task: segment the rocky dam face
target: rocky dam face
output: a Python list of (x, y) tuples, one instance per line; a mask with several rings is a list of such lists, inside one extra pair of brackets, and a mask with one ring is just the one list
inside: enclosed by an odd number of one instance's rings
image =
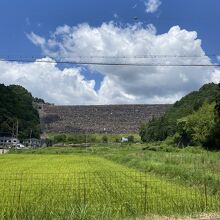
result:
[(48, 105), (44, 104), (44, 105), (39, 106), (39, 112), (41, 121), (41, 125), (44, 132), (49, 133), (53, 132), (56, 133), (110, 133), (119, 134), (134, 133), (138, 132), (140, 127), (141, 123), (145, 123), (154, 117), (156, 118), (164, 114), (168, 109), (171, 105), (108, 105), (86, 106), (62, 106)]

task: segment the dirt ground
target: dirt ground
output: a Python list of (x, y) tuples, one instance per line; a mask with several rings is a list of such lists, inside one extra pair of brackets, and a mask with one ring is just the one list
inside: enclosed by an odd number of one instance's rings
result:
[(163, 216), (165, 217), (161, 216), (147, 216), (143, 218), (139, 218), (131, 219), (129, 220), (220, 220), (220, 214), (208, 214), (199, 216), (185, 217), (169, 217)]

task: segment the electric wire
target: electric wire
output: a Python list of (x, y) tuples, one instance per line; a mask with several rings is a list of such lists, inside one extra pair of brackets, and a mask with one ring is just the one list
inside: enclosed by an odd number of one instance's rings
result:
[(39, 63), (58, 64), (62, 64), (81, 65), (89, 65), (108, 66), (139, 66), (156, 67), (154, 66), (163, 67), (220, 67), (220, 64), (204, 63), (193, 63), (189, 64), (183, 63), (152, 63), (130, 62), (123, 62), (125, 63), (119, 62), (105, 62), (81, 61), (74, 61), (49, 60), (45, 60), (47, 59), (41, 60), (23, 59), (0, 59), (0, 62), (9, 62), (28, 63)]

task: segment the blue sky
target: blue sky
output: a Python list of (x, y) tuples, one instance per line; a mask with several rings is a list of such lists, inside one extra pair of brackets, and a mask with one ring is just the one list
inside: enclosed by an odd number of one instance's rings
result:
[[(177, 25), (188, 30), (197, 31), (199, 37), (203, 42), (203, 49), (209, 54), (215, 54), (220, 52), (220, 28), (219, 30), (220, 15), (219, 11), (220, 5), (220, 0), (186, 0), (182, 1), (170, 0), (164, 0), (158, 11), (153, 14), (145, 14), (144, 1), (128, 0), (113, 0), (109, 1), (97, 0), (65, 0), (61, 1), (45, 0), (28, 0), (0, 0), (0, 25), (2, 28), (2, 32), (0, 36), (1, 48), (1, 55), (12, 54), (24, 56), (35, 55), (40, 55), (40, 50), (33, 45), (27, 38), (25, 33), (33, 31), (46, 36), (58, 26), (66, 24), (72, 26), (86, 22), (93, 26), (98, 26), (103, 22), (107, 22), (111, 20), (124, 23), (133, 23), (133, 17), (137, 16), (141, 22), (147, 23), (151, 23), (155, 25), (159, 33), (164, 33), (172, 26)], [(118, 14), (118, 18), (114, 18), (114, 14)]]
[[(0, 40), (0, 57), (3, 58), (7, 56), (12, 57), (32, 57), (40, 57), (45, 55), (45, 51), (38, 45), (33, 43), (26, 35), (33, 33), (47, 40), (51, 39), (51, 33), (54, 33), (57, 27), (67, 25), (70, 27), (75, 27), (80, 24), (84, 23), (88, 23), (90, 27), (100, 27), (104, 23), (108, 23), (113, 20), (116, 27), (122, 27), (127, 24), (135, 25), (135, 22), (141, 22), (144, 29), (149, 24), (153, 24), (157, 30), (156, 35), (167, 33), (171, 27), (178, 25), (181, 29), (185, 29), (189, 32), (196, 31), (198, 38), (202, 40), (202, 48), (206, 54), (213, 54), (220, 55), (220, 28), (219, 30), (220, 15), (219, 11), (220, 5), (220, 0), (186, 0), (182, 1), (172, 0), (161, 0), (159, 6), (153, 13), (146, 13), (146, 5), (149, 0), (113, 0), (109, 1), (97, 0), (64, 0), (60, 1), (48, 0), (0, 0), (0, 25), (1, 29)], [(99, 89), (106, 74), (102, 74), (101, 69), (96, 69), (91, 72), (91, 68), (85, 68), (80, 73), (87, 80), (94, 80), (95, 84), (95, 92)], [(173, 100), (194, 88), (197, 89), (199, 84), (193, 87), (187, 87), (181, 91), (172, 91), (177, 94)], [(114, 103), (123, 102), (123, 98), (116, 101), (112, 99), (108, 103)], [(120, 93), (124, 92), (130, 97), (134, 95), (127, 90)], [(33, 89), (34, 95), (44, 96), (43, 94), (39, 94)], [(140, 98), (138, 102), (150, 102)], [(11, 81), (5, 81), (2, 79), (6, 84)], [(135, 17), (139, 18), (135, 21), (133, 18)], [(213, 57), (212, 62), (217, 61)], [(44, 98), (49, 99), (46, 95)]]

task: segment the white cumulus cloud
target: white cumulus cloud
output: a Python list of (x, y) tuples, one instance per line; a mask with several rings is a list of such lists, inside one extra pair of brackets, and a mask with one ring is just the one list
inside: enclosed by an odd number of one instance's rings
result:
[[(99, 89), (96, 93), (98, 99), (94, 99), (98, 104), (135, 103), (172, 103), (187, 93), (198, 88), (207, 82), (212, 82), (216, 70), (212, 67), (204, 67), (158, 66), (157, 64), (211, 64), (210, 58), (206, 56), (201, 46), (201, 40), (197, 38), (197, 33), (195, 32), (182, 29), (178, 26), (173, 26), (167, 33), (156, 35), (156, 29), (152, 24), (145, 27), (140, 24), (130, 25), (122, 27), (111, 22), (109, 23), (104, 23), (99, 27), (92, 27), (87, 24), (82, 24), (72, 27), (65, 25), (56, 29), (49, 39), (44, 39), (45, 42), (42, 48), (43, 53), (47, 56), (59, 59), (64, 57), (68, 60), (73, 60), (78, 61), (77, 57), (89, 57), (83, 59), (83, 61), (128, 63), (143, 63), (156, 64), (155, 66), (105, 66), (89, 65), (90, 71), (94, 70), (102, 74), (104, 78)], [(140, 58), (141, 55), (148, 55), (148, 58)], [(39, 45), (33, 38), (32, 42)], [(157, 55), (156, 58), (151, 55)]]
[(220, 83), (220, 69), (218, 68), (217, 70), (216, 68), (214, 72), (213, 72), (211, 81), (217, 84)]
[[(81, 68), (68, 68), (61, 70), (53, 63), (41, 63), (37, 62), (25, 64), (24, 63), (0, 62), (0, 82), (4, 83), (7, 85), (14, 84), (18, 84), (23, 86), (31, 92), (34, 96), (43, 98), (47, 101), (52, 103), (61, 104), (83, 104), (87, 103), (90, 104), (98, 102), (97, 94), (94, 90), (95, 83), (93, 80), (87, 81), (81, 73)], [(45, 58), (37, 61), (54, 61), (49, 58)]]
[(146, 8), (146, 12), (149, 13), (155, 13), (157, 11), (161, 4), (161, 1), (159, 0), (147, 0), (145, 3)]
[[(172, 103), (189, 92), (197, 89), (207, 82), (219, 82), (219, 70), (213, 67), (201, 67), (161, 66), (157, 64), (211, 64), (211, 60), (206, 56), (201, 46), (201, 40), (197, 38), (197, 32), (184, 30), (177, 26), (172, 27), (167, 33), (161, 34), (156, 34), (156, 28), (152, 25), (144, 26), (140, 24), (121, 26), (111, 23), (104, 23), (98, 27), (93, 27), (87, 24), (82, 24), (72, 27), (66, 25), (59, 27), (52, 33), (48, 39), (35, 33), (28, 34), (28, 38), (36, 45), (42, 48), (42, 53), (47, 57), (40, 61), (50, 61), (63, 59), (67, 60), (112, 63), (110, 62), (123, 63), (143, 63), (156, 64), (151, 66), (110, 66), (86, 65), (91, 73), (92, 80), (88, 80), (84, 75), (84, 66), (80, 67), (67, 67), (62, 69), (55, 63), (28, 63), (0, 62), (0, 82), (7, 84), (20, 84), (32, 92), (34, 96), (43, 98), (47, 101), (58, 104), (91, 104), (146, 103)], [(99, 83), (101, 88), (95, 89), (96, 82), (92, 75), (93, 71), (101, 73), (103, 80)], [(76, 58), (80, 56), (85, 58)]]

